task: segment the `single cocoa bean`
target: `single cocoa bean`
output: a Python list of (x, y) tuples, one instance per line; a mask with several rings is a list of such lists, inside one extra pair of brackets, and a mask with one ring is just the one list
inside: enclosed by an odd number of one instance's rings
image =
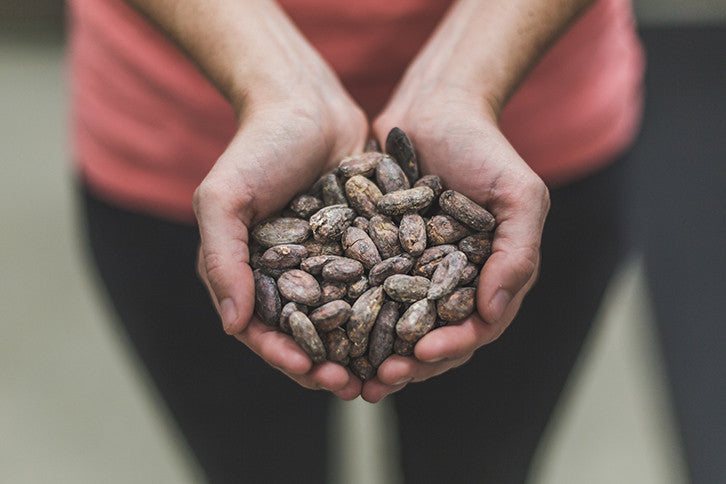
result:
[(261, 266), (270, 269), (285, 269), (295, 267), (300, 264), (301, 260), (307, 257), (307, 250), (304, 246), (295, 244), (285, 244), (272, 247), (265, 251), (260, 258), (260, 262)]
[(352, 358), (349, 364), (349, 367), (353, 373), (355, 375), (363, 382), (364, 382), (372, 378), (375, 374), (376, 370), (365, 356), (358, 356), (360, 357)]
[(321, 194), (324, 202), (326, 206), (345, 204), (347, 204), (347, 201), (342, 183), (335, 172), (329, 172), (321, 177), (319, 181)]
[(358, 280), (362, 275), (364, 271), (363, 264), (357, 260), (345, 257), (341, 257), (328, 262), (323, 266), (321, 274), (324, 280), (338, 282), (345, 282), (347, 283)]
[(289, 325), (291, 329), (293, 338), (296, 342), (310, 357), (316, 363), (323, 363), (326, 359), (326, 351), (322, 341), (308, 317), (304, 313), (297, 311), (293, 311), (288, 318)]
[(456, 251), (449, 254), (443, 258), (436, 268), (431, 278), (431, 284), (428, 290), (427, 297), (432, 300), (437, 300), (454, 290), (459, 283), (464, 269), (467, 265), (468, 261), (464, 253), (460, 251)]
[(372, 329), (369, 339), (368, 359), (373, 366), (377, 368), (385, 359), (393, 353), (393, 347), (396, 336), (395, 327), (399, 317), (398, 305), (395, 302), (389, 301), (383, 304)]
[(309, 257), (302, 260), (300, 264), (300, 269), (305, 271), (311, 274), (317, 275), (321, 273), (324, 266), (328, 263), (335, 260), (343, 259), (345, 257), (334, 255), (318, 255), (320, 256)]
[(391, 156), (385, 155), (379, 161), (376, 168), (376, 181), (382, 192), (387, 193), (399, 190), (409, 189), (410, 185), (409, 181), (402, 169)]
[(428, 299), (422, 299), (412, 304), (399, 319), (396, 325), (396, 333), (402, 339), (413, 343), (417, 341), (432, 329), (436, 319), (436, 306), (434, 302)]
[(388, 133), (386, 141), (386, 152), (394, 158), (401, 167), (410, 182), (415, 183), (419, 176), (419, 171), (415, 153), (411, 142), (407, 135), (399, 128), (395, 127)]
[(253, 239), (263, 247), (269, 247), (286, 244), (299, 244), (309, 237), (311, 228), (308, 222), (304, 220), (296, 218), (277, 217), (266, 220), (255, 227), (252, 232)]
[(461, 277), (459, 281), (459, 286), (466, 286), (471, 284), (476, 278), (479, 274), (480, 270), (480, 267), (470, 262), (465, 267), (462, 272)]
[(342, 299), (347, 296), (347, 286), (345, 283), (328, 281), (323, 281), (321, 284), (321, 289), (322, 295), (320, 300), (320, 304), (324, 304), (335, 300)]
[(321, 242), (311, 237), (301, 244), (306, 248), (309, 257), (321, 255), (343, 255), (342, 248), (337, 241), (331, 242)]
[(378, 250), (383, 260), (400, 254), (402, 250), (399, 241), (399, 232), (397, 227), (390, 218), (380, 215), (372, 216), (369, 222), (368, 233)]
[(404, 250), (412, 255), (417, 256), (421, 255), (426, 248), (427, 242), (427, 235), (426, 224), (423, 218), (417, 213), (404, 214), (401, 220), (399, 227), (399, 239), (401, 246)]
[(376, 286), (382, 284), (385, 280), (385, 279), (394, 274), (407, 274), (413, 266), (414, 260), (409, 254), (404, 254), (386, 259), (374, 266), (369, 273), (369, 282), (371, 286)]
[(361, 175), (356, 175), (349, 178), (345, 184), (345, 190), (350, 206), (359, 214), (365, 217), (370, 218), (377, 214), (377, 204), (382, 196), (380, 189), (370, 180)]
[(417, 260), (412, 270), (412, 274), (430, 278), (433, 274), (439, 262), (448, 254), (456, 251), (456, 247), (452, 245), (440, 245), (426, 249)]
[(296, 197), (290, 202), (289, 207), (296, 216), (303, 219), (307, 219), (323, 207), (324, 203), (321, 199), (309, 194), (301, 194)]
[(395, 354), (402, 356), (411, 356), (414, 354), (415, 342), (409, 342), (404, 340), (397, 336), (394, 342), (394, 347), (393, 349)]
[(368, 349), (368, 344), (369, 338), (367, 335), (363, 340), (356, 342), (351, 341), (351, 345), (349, 351), (349, 357), (352, 358), (360, 357), (366, 353)]
[(343, 233), (350, 225), (355, 216), (354, 210), (345, 205), (338, 204), (336, 205), (326, 206), (311, 216), (309, 224), (314, 236), (317, 240), (330, 242), (338, 240)]
[(472, 287), (462, 287), (456, 289), (449, 294), (437, 301), (437, 313), (439, 318), (447, 322), (458, 322), (464, 320), (474, 312), (475, 306), (475, 302), (476, 288)]
[(393, 300), (406, 303), (412, 303), (426, 297), (431, 281), (425, 277), (404, 275), (400, 274), (396, 274), (387, 278), (383, 283), (383, 287), (387, 295)]
[(417, 187), (388, 193), (382, 196), (377, 204), (378, 211), (386, 215), (393, 216), (401, 215), (405, 213), (415, 212), (424, 209), (430, 205), (434, 197), (433, 191), (427, 187)]
[(336, 328), (326, 333), (321, 336), (327, 355), (327, 360), (342, 363), (347, 359), (351, 344), (345, 332), (342, 328)]
[(360, 215), (353, 220), (352, 225), (353, 226), (367, 232), (369, 228), (369, 219)]
[(368, 338), (369, 333), (384, 301), (384, 293), (382, 287), (378, 286), (368, 290), (358, 298), (352, 306), (352, 312), (347, 324), (347, 333), (350, 340), (354, 343), (359, 343)]
[(358, 280), (353, 282), (348, 285), (346, 298), (349, 300), (354, 302), (357, 299), (365, 292), (370, 288), (368, 280), (365, 276), (361, 276)]
[(490, 232), (482, 232), (466, 237), (459, 242), (458, 247), (467, 257), (470, 262), (481, 265), (484, 264), (491, 254), (492, 252), (492, 240), (493, 234)]
[(255, 303), (254, 312), (264, 324), (273, 327), (277, 326), (279, 322), (281, 310), (281, 300), (275, 280), (271, 277), (264, 274), (259, 270), (253, 271), (255, 291)]
[(427, 222), (426, 227), (427, 238), (429, 245), (435, 246), (436, 245), (451, 244), (455, 243), (470, 234), (470, 230), (465, 226), (449, 215), (435, 215)]
[(430, 174), (422, 177), (414, 184), (414, 187), (426, 186), (432, 189), (435, 198), (439, 196), (443, 190), (443, 186), (440, 177), (437, 175)]
[(351, 306), (346, 302), (342, 300), (335, 300), (318, 307), (309, 314), (309, 318), (318, 330), (325, 332), (330, 331), (344, 324), (350, 316), (351, 312)]
[(308, 308), (307, 306), (290, 301), (283, 306), (281, 312), (279, 322), (279, 326), (280, 330), (287, 334), (291, 334), (291, 329), (289, 325), (289, 317), (292, 312), (299, 311), (305, 314), (308, 314)]
[(378, 152), (370, 151), (355, 155), (349, 156), (340, 161), (338, 168), (340, 174), (348, 178), (359, 175), (365, 177), (371, 176), (374, 172), (379, 161), (384, 155)]
[(355, 227), (348, 227), (344, 232), (341, 240), (345, 255), (359, 261), (364, 265), (366, 269), (369, 269), (382, 260), (377, 248), (367, 233)]
[(286, 272), (281, 275), (278, 280), (278, 287), (281, 295), (291, 301), (310, 306), (317, 305), (322, 295), (320, 287), (316, 279), (308, 273), (298, 269), (294, 269)]
[(464, 195), (453, 190), (446, 190), (439, 196), (439, 204), (442, 210), (464, 224), (477, 231), (491, 231), (495, 225), (495, 220), (492, 214), (482, 207)]

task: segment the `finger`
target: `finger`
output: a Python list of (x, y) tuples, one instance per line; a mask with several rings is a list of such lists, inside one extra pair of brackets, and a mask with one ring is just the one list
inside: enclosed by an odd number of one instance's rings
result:
[(254, 316), (243, 332), (234, 336), (272, 366), (279, 369), (287, 374), (301, 376), (306, 374), (312, 369), (313, 363), (309, 357), (294, 341), (290, 336), (273, 328), (267, 326)]
[(434, 363), (445, 360), (456, 360), (464, 357), (483, 345), (493, 340), (496, 336), (496, 327), (485, 323), (477, 316), (473, 315), (462, 322), (438, 328), (424, 336), (415, 346), (415, 357), (423, 362)]
[(347, 401), (353, 400), (359, 396), (360, 396), (362, 387), (363, 385), (360, 379), (353, 375), (349, 370), (349, 376), (348, 383), (342, 388), (333, 392), (337, 397)]
[(378, 378), (375, 378), (365, 382), (361, 392), (361, 397), (366, 401), (370, 403), (377, 403), (387, 396), (404, 388), (409, 382), (402, 383), (398, 385), (388, 385), (381, 382)]

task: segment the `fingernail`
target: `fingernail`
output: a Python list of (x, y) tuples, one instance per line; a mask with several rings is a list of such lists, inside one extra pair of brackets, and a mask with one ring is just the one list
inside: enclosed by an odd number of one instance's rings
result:
[(413, 377), (405, 377), (394, 384), (394, 386), (402, 385), (408, 383), (413, 380)]
[(492, 315), (495, 320), (491, 322), (497, 322), (501, 319), (506, 308), (511, 300), (511, 296), (509, 292), (503, 289), (499, 289), (495, 294), (491, 300), (489, 305), (491, 309)]
[(224, 330), (228, 333), (230, 333), (235, 322), (237, 318), (237, 311), (234, 303), (231, 298), (226, 298), (221, 301), (220, 306), (220, 311)]

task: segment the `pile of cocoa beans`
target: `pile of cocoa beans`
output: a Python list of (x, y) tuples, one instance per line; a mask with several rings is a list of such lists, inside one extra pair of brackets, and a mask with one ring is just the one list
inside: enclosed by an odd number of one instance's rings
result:
[(437, 327), (461, 321), (474, 312), (476, 286), (480, 269), (490, 255), (495, 219), (488, 211), (459, 192), (445, 189), (437, 175), (419, 176), (415, 153), (410, 141), (403, 131), (395, 127), (388, 135), (385, 154), (376, 146), (370, 146), (366, 152), (343, 159), (336, 169), (322, 176), (308, 191), (295, 197), (281, 215), (263, 221), (253, 228), (250, 259), (255, 279), (255, 313), (264, 323), (290, 335), (314, 362), (332, 361), (348, 367), (363, 381), (373, 377), (379, 365), (391, 354), (411, 356), (416, 341)]

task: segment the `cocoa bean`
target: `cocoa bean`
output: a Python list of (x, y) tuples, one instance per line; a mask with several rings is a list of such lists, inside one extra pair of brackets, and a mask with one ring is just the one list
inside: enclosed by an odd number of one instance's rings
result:
[(431, 284), (428, 290), (427, 297), (432, 300), (437, 300), (454, 290), (459, 283), (464, 269), (467, 265), (468, 261), (464, 253), (460, 251), (456, 251), (449, 254), (443, 258), (436, 268), (431, 278)]
[(411, 356), (414, 354), (415, 342), (409, 342), (404, 340), (399, 337), (395, 338), (393, 350), (395, 354), (402, 356)]
[(490, 232), (482, 232), (466, 237), (459, 242), (458, 247), (467, 257), (470, 262), (481, 265), (484, 264), (491, 254), (492, 252), (492, 238), (493, 234)]
[(462, 272), (461, 279), (460, 277), (459, 284), (461, 286), (465, 286), (469, 285), (476, 279), (479, 274), (480, 270), (478, 266), (470, 262), (465, 267)]
[(296, 216), (303, 219), (307, 219), (324, 206), (324, 202), (320, 199), (310, 194), (301, 194), (296, 197), (290, 202), (289, 207)]
[(330, 172), (322, 176), (319, 181), (321, 194), (324, 202), (326, 206), (334, 205), (347, 204), (347, 200), (345, 194), (342, 183), (335, 172)]
[(360, 175), (356, 175), (348, 179), (345, 185), (345, 190), (350, 206), (359, 214), (365, 217), (370, 218), (377, 214), (377, 204), (383, 195), (380, 190), (371, 180)]
[(423, 218), (417, 213), (404, 214), (401, 220), (398, 231), (399, 235), (399, 239), (401, 246), (404, 250), (412, 255), (417, 256), (421, 255), (426, 248), (427, 242), (427, 235), (426, 224)]
[(477, 231), (491, 231), (495, 225), (495, 220), (492, 214), (482, 207), (464, 195), (453, 190), (446, 190), (439, 196), (439, 204), (442, 210), (464, 224)]
[(374, 266), (369, 273), (369, 282), (371, 286), (376, 286), (382, 284), (385, 280), (385, 279), (394, 274), (407, 274), (413, 266), (414, 262), (413, 258), (407, 254), (387, 258)]
[(422, 299), (412, 304), (399, 319), (396, 325), (396, 333), (403, 340), (414, 343), (431, 330), (436, 320), (436, 306), (433, 301), (426, 299)]
[(293, 311), (288, 318), (289, 325), (291, 329), (293, 338), (296, 342), (310, 357), (316, 363), (323, 363), (326, 359), (326, 351), (322, 341), (308, 317), (304, 313), (297, 311)]
[(361, 276), (358, 280), (348, 285), (346, 298), (349, 300), (354, 302), (357, 299), (365, 292), (370, 288), (368, 280), (365, 276)]
[(369, 228), (369, 219), (360, 215), (353, 220), (352, 225), (353, 226), (367, 232)]
[(307, 306), (290, 301), (283, 306), (281, 312), (279, 322), (279, 326), (280, 330), (287, 334), (291, 334), (291, 329), (289, 325), (289, 317), (292, 312), (299, 311), (305, 314), (309, 313), (308, 312), (308, 307)]
[(464, 320), (474, 312), (475, 306), (475, 302), (476, 288), (472, 287), (463, 287), (456, 289), (449, 294), (437, 301), (437, 313), (439, 318), (447, 322), (458, 322)]
[(349, 366), (354, 375), (355, 375), (363, 382), (364, 382), (372, 378), (375, 374), (376, 370), (364, 355), (351, 359)]
[(343, 255), (342, 248), (338, 242), (321, 242), (311, 237), (301, 244), (306, 248), (309, 257), (321, 255)]
[(319, 301), (322, 295), (320, 287), (316, 279), (308, 273), (298, 269), (293, 269), (282, 274), (279, 278), (277, 283), (281, 295), (291, 301), (310, 306), (316, 305)]
[(323, 266), (321, 274), (324, 280), (338, 282), (351, 282), (359, 279), (362, 275), (364, 271), (363, 264), (357, 260), (345, 257), (340, 257), (328, 262)]
[(342, 328), (335, 328), (335, 329), (322, 335), (321, 336), (327, 355), (327, 360), (342, 363), (347, 359), (351, 344), (345, 332)]
[(465, 226), (449, 215), (435, 215), (426, 223), (426, 232), (429, 245), (434, 245), (453, 244), (470, 234), (470, 230)]
[(273, 269), (285, 269), (298, 266), (303, 258), (307, 257), (307, 250), (304, 246), (295, 244), (286, 244), (272, 247), (265, 251), (260, 258), (260, 263), (262, 267)]
[(410, 182), (415, 183), (419, 176), (419, 171), (415, 153), (411, 142), (407, 135), (399, 128), (395, 127), (388, 133), (386, 141), (386, 152), (394, 158), (401, 167)]
[(368, 151), (377, 152), (381, 152), (381, 148), (380, 144), (377, 139), (373, 138), (367, 140), (365, 145), (364, 148), (364, 152), (370, 152)]
[(251, 233), (254, 240), (264, 247), (270, 247), (285, 244), (299, 244), (309, 237), (311, 228), (308, 222), (304, 220), (296, 218), (277, 217), (265, 221), (256, 226)]
[(417, 260), (412, 270), (412, 274), (431, 278), (439, 262), (448, 254), (456, 251), (456, 247), (452, 245), (440, 245), (426, 249)]
[(387, 278), (383, 283), (383, 287), (387, 295), (393, 300), (406, 303), (412, 303), (426, 297), (431, 281), (425, 277), (404, 275), (400, 274), (396, 274)]
[(381, 215), (377, 215), (370, 218), (367, 232), (376, 246), (382, 258), (387, 259), (401, 253), (401, 247), (399, 243), (399, 232), (397, 227), (390, 218)]
[(349, 356), (352, 358), (360, 357), (366, 353), (368, 349), (368, 344), (369, 338), (367, 335), (363, 340), (356, 342), (351, 341), (351, 345), (349, 351)]
[(281, 310), (281, 301), (277, 286), (273, 278), (264, 274), (259, 270), (253, 271), (255, 291), (255, 303), (254, 312), (264, 324), (273, 327), (277, 326), (279, 322)]
[(335, 300), (342, 299), (347, 296), (347, 285), (343, 283), (338, 282), (326, 281), (321, 282), (321, 289), (322, 295), (320, 300), (320, 304), (324, 304)]
[(368, 358), (371, 364), (376, 368), (389, 356), (393, 353), (393, 347), (396, 336), (395, 330), (395, 326), (399, 317), (398, 305), (395, 302), (389, 301), (383, 304), (372, 329), (369, 338)]
[(439, 196), (443, 190), (443, 186), (440, 177), (436, 175), (430, 174), (422, 177), (414, 184), (414, 187), (426, 186), (432, 189), (435, 198)]
[(358, 298), (352, 306), (352, 312), (346, 327), (349, 339), (354, 343), (359, 343), (368, 338), (368, 335), (374, 323), (380, 309), (384, 301), (383, 287), (378, 286), (368, 290)]
[(382, 192), (387, 193), (399, 190), (409, 189), (410, 185), (409, 181), (402, 169), (391, 156), (386, 155), (381, 158), (378, 163), (376, 169), (376, 181)]
[(351, 312), (351, 306), (346, 302), (342, 300), (335, 300), (322, 305), (315, 309), (309, 314), (309, 318), (317, 329), (324, 332), (330, 331), (344, 324), (350, 316)]
[(338, 204), (325, 207), (320, 210), (310, 217), (310, 225), (314, 236), (317, 240), (330, 242), (337, 241), (342, 234), (350, 225), (355, 216), (354, 210), (345, 205)]
[(359, 154), (346, 157), (339, 163), (338, 168), (340, 174), (348, 178), (359, 175), (366, 177), (371, 176), (374, 172), (379, 161), (384, 155), (378, 152), (370, 151)]
[(318, 255), (320, 256), (309, 257), (302, 260), (300, 264), (300, 269), (305, 271), (311, 274), (317, 275), (321, 273), (324, 266), (329, 262), (336, 260), (343, 259), (343, 256), (331, 255)]
[(369, 269), (382, 260), (377, 248), (367, 233), (355, 227), (348, 227), (343, 234), (341, 241), (346, 256), (359, 261), (364, 265), (366, 269)]
[(405, 213), (415, 212), (424, 209), (430, 205), (434, 197), (433, 191), (427, 187), (417, 187), (388, 193), (382, 196), (377, 204), (378, 211), (386, 215), (392, 216), (401, 215)]

